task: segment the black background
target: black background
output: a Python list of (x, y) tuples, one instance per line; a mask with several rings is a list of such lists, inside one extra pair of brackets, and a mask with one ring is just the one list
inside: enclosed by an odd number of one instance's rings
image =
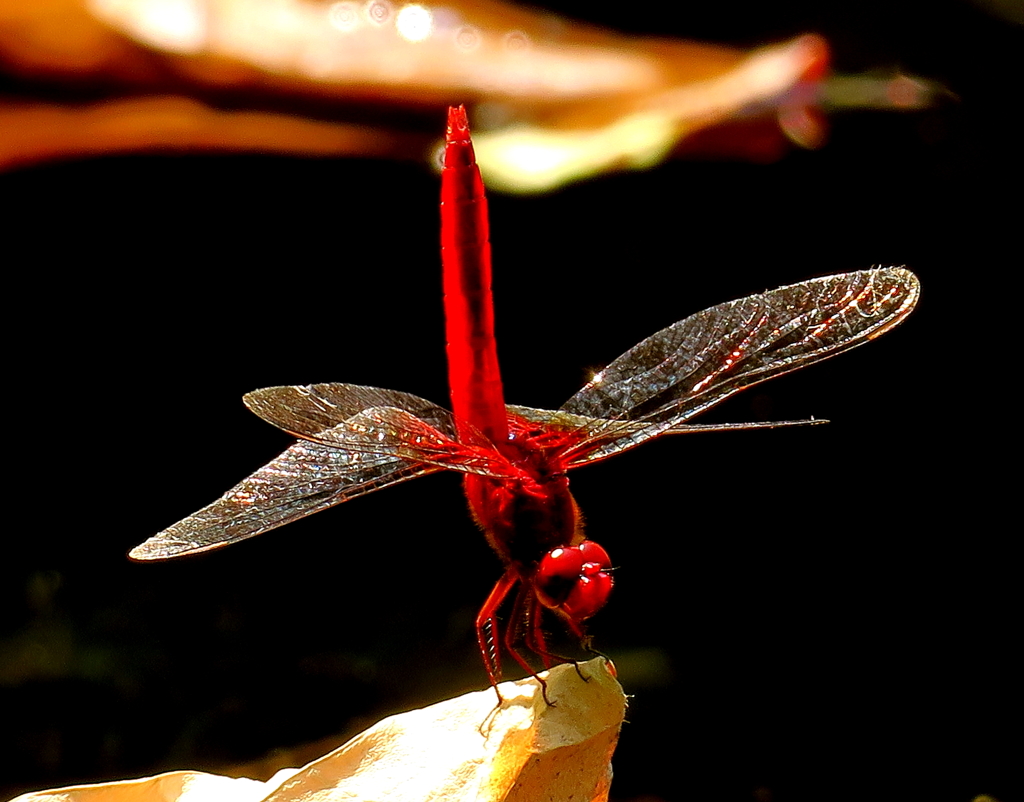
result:
[[(542, 198), (491, 197), (499, 344), (509, 402), (555, 408), (599, 366), (657, 329), (709, 305), (814, 275), (906, 263), (922, 278), (921, 304), (900, 329), (861, 349), (723, 403), (707, 420), (829, 417), (829, 427), (665, 439), (574, 475), (573, 486), (594, 537), (620, 566), (612, 602), (592, 623), (597, 645), (615, 659), (632, 705), (616, 757), (615, 800), (968, 800), (980, 793), (1021, 800), (1019, 672), (1011, 653), (1019, 635), (1015, 519), (1009, 517), (1010, 418), (1020, 256), (1019, 107), (1021, 30), (965, 2), (901, 2), (656, 5), (622, 11), (565, 1), (555, 10), (619, 29), (753, 46), (813, 30), (829, 38), (840, 72), (894, 67), (944, 83), (959, 100), (923, 113), (837, 115), (824, 150), (793, 153), (772, 166), (674, 161), (649, 172), (606, 176)], [(290, 439), (246, 412), (240, 395), (263, 385), (341, 381), (401, 389), (442, 403), (447, 399), (437, 240), (437, 178), (419, 166), (358, 161), (202, 156), (107, 158), (0, 174), (10, 255), (7, 261), (7, 459), (12, 474), (0, 570), (0, 793), (184, 768), (216, 770), (484, 685), (471, 620), (501, 568), (469, 520), (455, 475), (422, 478), (215, 554), (163, 564), (129, 564), (127, 549), (202, 506), (286, 447)]]

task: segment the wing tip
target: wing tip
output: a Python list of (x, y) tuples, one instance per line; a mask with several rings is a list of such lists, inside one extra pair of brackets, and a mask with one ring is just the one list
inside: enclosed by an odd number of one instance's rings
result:
[(127, 555), (130, 560), (136, 562), (148, 562), (161, 559), (162, 557), (161, 551), (150, 545), (150, 541), (146, 541), (130, 550)]
[(156, 535), (131, 549), (128, 554), (128, 558), (135, 562), (150, 562), (170, 559), (207, 550), (217, 546), (199, 546), (195, 544), (178, 540), (172, 540)]
[(127, 556), (131, 561), (138, 562), (148, 562), (160, 560), (174, 555), (167, 554), (165, 548), (160, 548), (154, 545), (151, 540), (147, 541), (135, 547), (129, 551)]
[(884, 265), (878, 264), (866, 272), (873, 273), (884, 273), (898, 276), (900, 283), (916, 289), (920, 287), (920, 281), (916, 274), (905, 265)]
[(868, 339), (874, 339), (900, 323), (914, 310), (920, 297), (921, 285), (919, 277), (905, 265), (880, 266), (871, 269), (872, 274), (885, 274), (889, 283), (899, 287), (900, 291), (897, 297), (900, 298), (898, 305), (892, 313), (889, 323), (870, 335)]

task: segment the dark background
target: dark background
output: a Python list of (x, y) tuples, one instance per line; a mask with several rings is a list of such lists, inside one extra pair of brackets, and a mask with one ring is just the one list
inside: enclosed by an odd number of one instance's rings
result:
[[(1019, 574), (1007, 488), (1014, 372), (1020, 239), (1019, 124), (1021, 29), (963, 1), (659, 5), (624, 13), (565, 1), (556, 10), (620, 29), (751, 46), (814, 30), (830, 39), (840, 72), (893, 67), (943, 83), (959, 100), (924, 113), (836, 115), (824, 150), (793, 153), (773, 166), (675, 161), (650, 172), (603, 177), (542, 198), (491, 198), (499, 340), (509, 401), (555, 408), (598, 367), (655, 330), (709, 305), (808, 277), (886, 263), (912, 266), (924, 286), (919, 307), (901, 328), (864, 348), (723, 403), (707, 420), (829, 417), (829, 427), (665, 439), (574, 475), (573, 486), (593, 536), (619, 565), (615, 595), (591, 626), (598, 646), (616, 660), (631, 706), (615, 761), (614, 799), (964, 801), (985, 792), (1007, 802), (1024, 798), (1020, 767)], [(215, 770), (337, 733), (342, 738), (381, 716), (484, 686), (471, 620), (501, 568), (470, 521), (454, 474), (419, 479), (218, 553), (164, 564), (129, 564), (126, 550), (208, 502), (285, 448), (290, 440), (244, 410), (240, 395), (263, 385), (340, 381), (395, 388), (446, 401), (435, 176), (417, 166), (359, 161), (202, 156), (109, 158), (0, 174), (7, 228), (7, 456), (13, 475), (0, 569), (0, 798), (34, 788), (186, 768)]]

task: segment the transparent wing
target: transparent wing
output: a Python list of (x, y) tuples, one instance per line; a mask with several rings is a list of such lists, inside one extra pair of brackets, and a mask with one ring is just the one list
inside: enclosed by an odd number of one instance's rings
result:
[(457, 443), (451, 412), (407, 393), (343, 384), (267, 387), (244, 396), (245, 403), (257, 416), (303, 439), (206, 507), (134, 548), (129, 556), (139, 560), (164, 559), (215, 548), (262, 533), (356, 497), (414, 477), (444, 469), (512, 478), (520, 473), (484, 439), (478, 444)]
[(451, 412), (428, 401), (408, 393), (341, 383), (329, 383), (303, 386), (283, 386), (260, 389), (246, 395), (243, 400), (250, 410), (268, 422), (296, 436), (347, 451), (397, 458), (410, 462), (421, 462), (442, 468), (501, 477), (516, 476), (519, 472), (479, 432), (472, 442), (457, 442), (455, 421)]
[[(548, 410), (507, 404), (508, 413), (545, 429), (563, 432), (570, 436), (576, 435), (581, 441), (592, 441), (596, 434), (609, 424), (609, 420), (572, 414), (559, 410)], [(820, 425), (830, 423), (827, 419), (808, 419), (777, 421), (730, 423), (697, 424), (677, 423), (662, 432), (662, 434), (683, 434), (699, 432), (713, 432)], [(620, 421), (615, 428), (620, 432), (638, 432), (643, 430), (646, 425), (643, 421)]]
[(380, 388), (341, 383), (326, 383), (302, 386), (283, 386), (264, 388), (245, 394), (243, 401), (252, 412), (273, 425), (298, 437), (315, 439), (324, 433), (333, 432), (335, 437), (344, 437), (344, 430), (335, 428), (365, 410), (377, 407), (392, 407), (404, 410), (431, 426), (444, 436), (455, 438), (455, 426), (451, 412), (427, 400), (408, 393)]
[(582, 425), (579, 443), (565, 452), (570, 466), (605, 458), (674, 428), (744, 388), (832, 356), (868, 341), (900, 323), (917, 303), (920, 285), (915, 275), (903, 267), (884, 267), (810, 280), (712, 307), (661, 330), (619, 357), (560, 408), (560, 412), (601, 421)]
[(130, 557), (137, 560), (156, 560), (209, 550), (257, 535), (362, 495), (440, 469), (426, 464), (413, 464), (393, 457), (341, 450), (313, 442), (300, 441), (227, 492), (218, 500), (149, 539), (130, 552)]

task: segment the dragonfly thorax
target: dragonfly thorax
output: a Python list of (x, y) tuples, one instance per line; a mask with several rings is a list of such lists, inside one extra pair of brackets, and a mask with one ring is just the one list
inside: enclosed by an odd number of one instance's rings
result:
[(577, 505), (568, 488), (568, 479), (563, 475), (537, 478), (525, 472), (521, 478), (512, 480), (469, 474), (465, 477), (465, 489), (472, 515), (485, 533), (490, 544), (506, 564), (514, 565), (520, 575), (529, 575), (548, 552), (559, 547), (567, 547), (583, 541), (582, 521)]

